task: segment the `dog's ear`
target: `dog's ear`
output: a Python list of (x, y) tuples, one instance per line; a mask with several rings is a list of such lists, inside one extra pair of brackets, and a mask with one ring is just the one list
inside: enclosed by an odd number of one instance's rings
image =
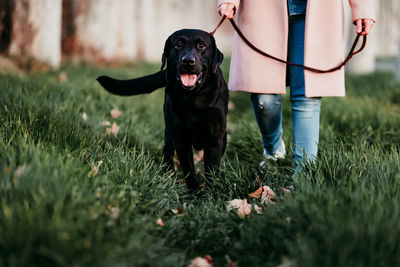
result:
[(161, 70), (163, 70), (166, 65), (167, 61), (167, 59), (169, 56), (170, 48), (171, 50), (172, 35), (168, 37), (166, 41), (164, 46), (164, 50), (162, 56), (162, 61)]
[(214, 45), (214, 50), (215, 50), (213, 58), (212, 65), (213, 73), (216, 73), (218, 68), (221, 64), (224, 58), (224, 57), (221, 51), (217, 48), (215, 44)]

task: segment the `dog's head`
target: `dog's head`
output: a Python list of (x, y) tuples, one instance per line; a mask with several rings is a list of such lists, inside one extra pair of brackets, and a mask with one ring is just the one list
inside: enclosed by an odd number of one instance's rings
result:
[(223, 58), (223, 54), (217, 49), (214, 37), (210, 34), (204, 31), (195, 29), (183, 29), (172, 34), (166, 41), (162, 58), (161, 70), (167, 65), (169, 79), (176, 78), (185, 90), (192, 90), (197, 87), (199, 87), (207, 76), (217, 72), (219, 66), (222, 62)]

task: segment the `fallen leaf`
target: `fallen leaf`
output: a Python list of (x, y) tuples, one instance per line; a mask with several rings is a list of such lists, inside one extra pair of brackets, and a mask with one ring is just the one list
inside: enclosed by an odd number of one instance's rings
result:
[(119, 216), (119, 208), (120, 207), (116, 206), (111, 208), (110, 217), (114, 220), (116, 220)]
[(112, 128), (107, 128), (107, 133), (112, 134), (114, 134), (116, 136), (119, 131), (120, 128), (114, 121), (111, 127)]
[(193, 259), (192, 259), (188, 266), (189, 267), (212, 267), (213, 265), (208, 262), (207, 259), (206, 259), (202, 257), (197, 257)]
[(111, 115), (112, 118), (116, 119), (120, 117), (120, 116), (124, 113), (122, 112), (116, 108), (115, 108), (110, 111)]
[(252, 206), (250, 206), (252, 205), (247, 203), (247, 199), (244, 199), (242, 202), (242, 203), (238, 210), (238, 214), (240, 218), (244, 218), (246, 216), (250, 215)]
[(14, 171), (14, 177), (19, 178), (22, 174), (24, 171), (26, 167), (26, 165), (24, 164), (20, 166)]
[(91, 216), (91, 220), (97, 220), (99, 217), (99, 213), (98, 212), (94, 212)]
[(58, 82), (64, 82), (68, 80), (68, 76), (67, 76), (66, 72), (63, 71), (59, 73), (56, 79)]
[(257, 214), (262, 214), (262, 208), (257, 205), (254, 205), (254, 208)]
[(263, 191), (263, 187), (259, 187), (258, 189), (250, 194), (249, 195), (250, 197), (257, 198), (261, 198), (261, 196)]
[(201, 150), (197, 151), (197, 153), (193, 154), (193, 158), (194, 162), (195, 165), (202, 161), (204, 161), (204, 150)]
[(85, 111), (82, 115), (82, 119), (85, 121), (87, 121), (88, 117), (86, 112)]
[(13, 181), (14, 185), (17, 183), (20, 177), (25, 170), (26, 169), (26, 165), (24, 164), (20, 166), (14, 171), (13, 176)]
[(109, 126), (112, 124), (108, 121), (103, 121), (101, 124), (101, 126)]
[(99, 170), (100, 169), (96, 166), (93, 166), (92, 170), (88, 173), (88, 177), (91, 177), (97, 175), (97, 174)]
[(156, 226), (157, 225), (161, 227), (165, 226), (165, 225), (162, 219), (160, 218), (158, 218), (156, 222)]
[(272, 189), (268, 186), (263, 186), (263, 191), (261, 197), (261, 204), (272, 204), (274, 205), (276, 200), (276, 196)]
[(236, 199), (232, 200), (228, 203), (227, 208), (227, 210), (228, 212), (235, 208), (239, 208), (242, 202), (242, 199)]
[(211, 256), (212, 255), (207, 254), (202, 257), (205, 258), (209, 264), (214, 264), (214, 262)]
[(98, 172), (101, 165), (102, 165), (103, 161), (101, 160), (97, 162), (97, 166), (93, 166), (92, 170), (88, 173), (88, 177), (91, 177), (97, 175)]
[(183, 209), (181, 208), (177, 208), (179, 209), (171, 209), (171, 211), (175, 214), (183, 214)]

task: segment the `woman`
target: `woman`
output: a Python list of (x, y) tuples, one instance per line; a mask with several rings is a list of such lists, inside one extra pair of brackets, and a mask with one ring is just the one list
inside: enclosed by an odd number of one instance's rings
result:
[[(266, 160), (276, 160), (285, 156), (286, 152), (282, 137), (282, 131), (281, 94), (285, 93), (286, 83), (290, 88), (290, 94), (292, 110), (293, 134), (293, 158), (295, 173), (308, 161), (313, 161), (317, 155), (319, 134), (319, 119), (321, 96), (345, 96), (343, 69), (334, 73), (322, 74), (305, 71), (299, 67), (287, 66), (279, 62), (263, 57), (252, 50), (235, 33), (230, 71), (229, 88), (235, 91), (243, 91), (250, 92), (252, 105), (262, 138), (264, 150), (264, 156)], [(237, 13), (237, 24), (247, 38), (258, 48), (282, 59), (320, 69), (330, 69), (343, 61), (345, 48), (343, 12), (343, 0), (267, 0), (218, 0), (218, 14), (231, 18)], [(374, 0), (349, 0), (352, 11), (352, 18), (356, 28), (356, 32), (366, 36), (374, 25)]]

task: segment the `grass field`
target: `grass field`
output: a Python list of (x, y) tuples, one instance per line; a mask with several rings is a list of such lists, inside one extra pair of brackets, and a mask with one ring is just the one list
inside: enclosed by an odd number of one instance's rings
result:
[[(159, 66), (139, 63), (121, 68), (65, 67), (61, 70), (22, 76), (0, 75), (0, 266), (186, 266), (193, 258), (208, 254), (213, 258), (215, 266), (226, 266), (227, 258), (242, 266), (400, 266), (400, 85), (396, 84), (391, 74), (381, 73), (358, 77), (347, 77), (347, 97), (322, 99), (320, 149), (317, 162), (303, 171), (297, 183), (291, 180), (291, 153), (287, 159), (269, 165), (267, 170), (257, 166), (262, 159), (261, 141), (250, 105), (249, 94), (232, 92), (229, 114), (229, 140), (219, 176), (215, 178), (215, 187), (200, 197), (188, 196), (180, 174), (164, 173), (160, 169), (164, 127), (162, 111), (163, 89), (149, 95), (123, 98), (107, 94), (94, 80), (99, 74), (106, 74), (120, 78), (137, 77), (157, 70)], [(247, 196), (259, 186), (258, 178), (277, 193), (277, 205), (262, 205), (262, 214), (251, 213), (250, 217), (240, 218), (235, 211), (226, 211), (229, 200), (247, 198), (250, 203), (260, 205), (260, 200)], [(284, 96), (284, 139), (291, 152), (291, 137), (290, 100)], [(116, 136), (108, 132), (111, 126), (101, 126), (105, 120), (120, 126)], [(292, 186), (296, 188), (288, 197), (284, 197), (280, 188)], [(112, 118), (109, 111), (116, 107), (124, 113), (118, 118)], [(158, 218), (162, 219), (164, 226), (156, 224)], [(223, 67), (227, 78), (227, 61)], [(178, 209), (180, 214), (171, 211)]]

